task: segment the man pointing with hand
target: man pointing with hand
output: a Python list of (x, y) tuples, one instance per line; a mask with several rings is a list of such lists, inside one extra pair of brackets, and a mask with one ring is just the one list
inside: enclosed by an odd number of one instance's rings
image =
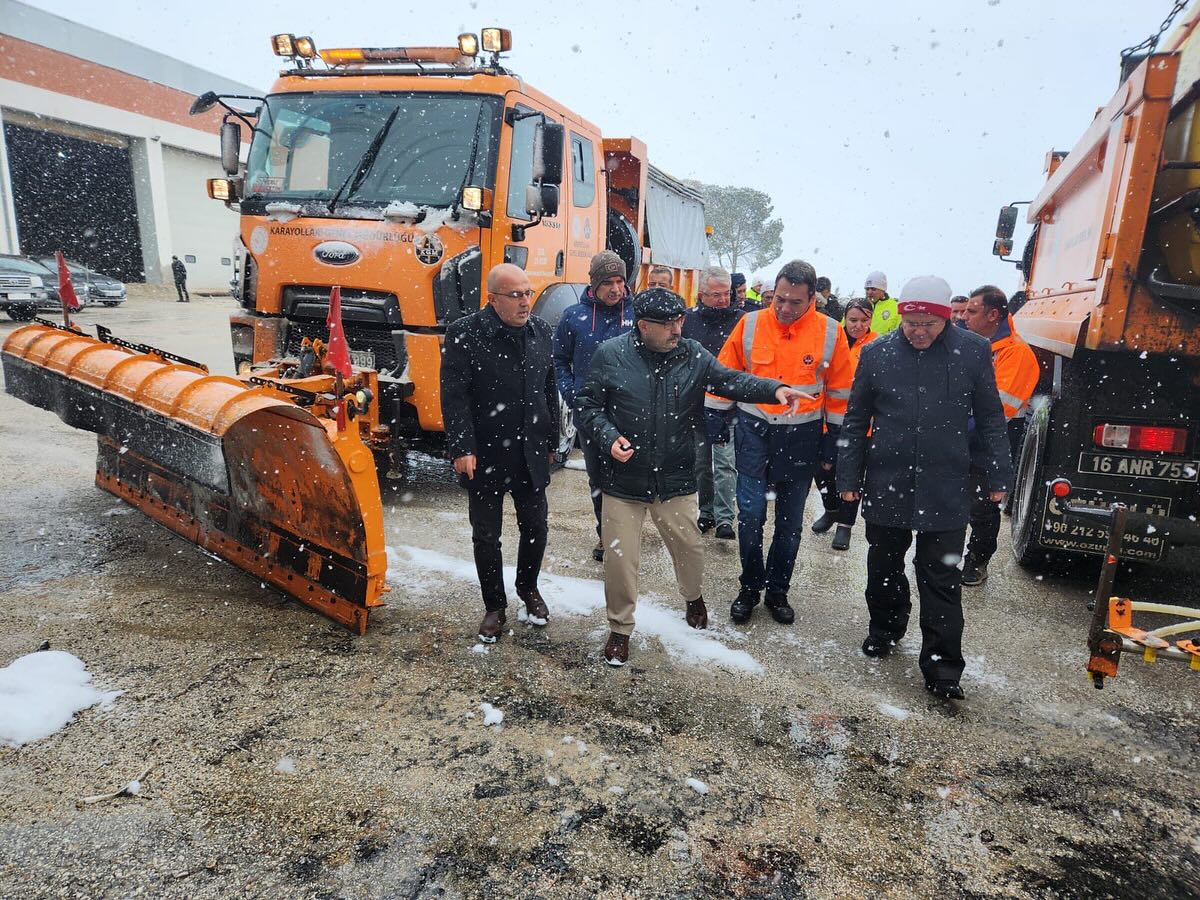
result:
[(697, 342), (680, 337), (685, 309), (681, 298), (667, 289), (651, 288), (634, 299), (635, 330), (606, 342), (596, 350), (589, 373), (577, 396), (578, 424), (596, 445), (610, 450), (601, 470), (602, 510), (606, 604), (611, 632), (604, 649), (605, 660), (614, 667), (627, 662), (637, 597), (641, 528), (648, 511), (670, 554), (689, 626), (700, 629), (707, 627), (707, 611), (702, 595), (704, 556), (697, 520), (698, 514), (694, 430), (702, 420), (705, 391), (746, 403), (775, 403), (792, 406), (811, 398), (777, 380), (757, 377), (725, 368)]

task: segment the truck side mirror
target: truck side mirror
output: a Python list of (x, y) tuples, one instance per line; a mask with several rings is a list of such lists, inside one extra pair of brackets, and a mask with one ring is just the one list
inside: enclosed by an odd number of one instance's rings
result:
[(189, 110), (189, 115), (196, 115), (209, 111), (218, 101), (218, 96), (215, 92), (209, 91), (196, 97)]
[(526, 189), (525, 210), (527, 214), (536, 218), (557, 216), (559, 208), (559, 186), (552, 184), (530, 184)]
[(1002, 259), (1011, 255), (1013, 248), (1013, 242), (1010, 240), (998, 238), (994, 241), (992, 253)]
[(534, 136), (533, 169), (533, 180), (538, 183), (552, 185), (561, 185), (563, 178), (563, 167), (565, 136), (565, 130), (562, 125), (542, 120), (537, 124)]
[(1014, 234), (1018, 216), (1018, 211), (1016, 206), (1004, 206), (1000, 210), (995, 236), (1000, 241), (1007, 241), (1011, 243), (1011, 239)]
[(241, 127), (239, 123), (231, 121), (226, 121), (221, 125), (220, 136), (220, 151), (221, 161), (224, 171), (230, 175), (235, 175), (239, 172), (241, 139)]

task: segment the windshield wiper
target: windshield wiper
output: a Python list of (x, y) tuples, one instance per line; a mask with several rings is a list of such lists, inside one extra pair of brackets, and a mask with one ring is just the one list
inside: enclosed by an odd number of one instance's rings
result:
[(484, 116), (484, 104), (480, 102), (468, 163), (464, 178), (452, 203), (452, 216), (456, 221), (459, 217), (459, 205), (461, 201), (463, 191), (473, 178), (480, 139), (481, 128)]
[(337, 203), (345, 193), (346, 198), (352, 195), (360, 186), (373, 165), (392, 125), (397, 117), (399, 110), (398, 105), (393, 108), (386, 121), (375, 135), (351, 174), (330, 200), (328, 206), (328, 212), (333, 213)]

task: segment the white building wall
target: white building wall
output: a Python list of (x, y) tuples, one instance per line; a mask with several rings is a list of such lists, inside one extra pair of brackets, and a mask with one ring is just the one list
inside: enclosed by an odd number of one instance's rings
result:
[(226, 177), (219, 159), (167, 146), (161, 152), (165, 177), (166, 205), (170, 212), (170, 252), (178, 256), (187, 265), (189, 290), (227, 290), (233, 274), (232, 259), (233, 242), (238, 231), (239, 216), (219, 202), (207, 197), (206, 182), (208, 178)]

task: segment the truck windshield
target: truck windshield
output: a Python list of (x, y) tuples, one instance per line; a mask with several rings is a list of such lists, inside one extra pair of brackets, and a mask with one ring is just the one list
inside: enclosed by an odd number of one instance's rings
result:
[[(350, 94), (318, 93), (274, 95), (264, 103), (249, 155), (246, 179), (247, 200), (330, 200), (345, 184), (357, 182), (353, 191), (343, 191), (341, 205), (407, 203), (417, 206), (450, 207), (463, 184), (493, 188), (502, 98), (462, 94)], [(394, 110), (396, 114), (368, 170), (354, 177), (372, 142), (385, 127)]]

